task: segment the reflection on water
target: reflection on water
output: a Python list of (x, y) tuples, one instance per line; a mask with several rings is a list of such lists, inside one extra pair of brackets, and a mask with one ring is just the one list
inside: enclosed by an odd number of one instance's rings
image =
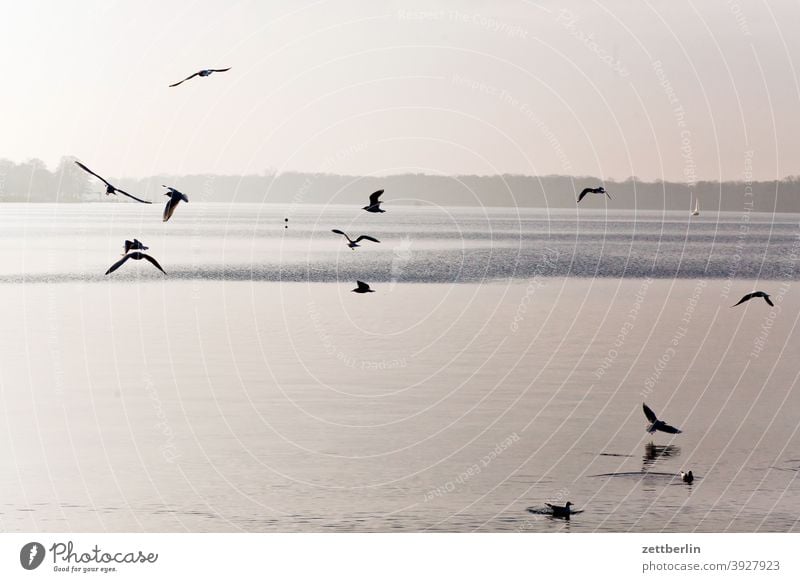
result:
[(659, 461), (668, 459), (672, 457), (678, 457), (681, 451), (680, 447), (676, 445), (657, 445), (651, 442), (645, 445), (645, 453), (642, 460), (643, 462), (642, 471), (647, 471)]

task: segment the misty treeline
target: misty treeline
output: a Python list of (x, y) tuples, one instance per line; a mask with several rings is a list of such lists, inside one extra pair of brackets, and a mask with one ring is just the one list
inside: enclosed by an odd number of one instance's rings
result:
[[(603, 182), (593, 177), (500, 175), (488, 176), (447, 176), (408, 174), (379, 177), (369, 176), (351, 176), (320, 173), (287, 172), (275, 174), (234, 176), (228, 175), (159, 175), (141, 179), (124, 179), (106, 176), (113, 183), (137, 196), (159, 202), (164, 192), (161, 184), (168, 184), (184, 192), (195, 202), (262, 202), (298, 205), (311, 203), (324, 204), (366, 204), (367, 195), (376, 190), (385, 189), (385, 208), (395, 205), (483, 206), (573, 208), (578, 193), (585, 187), (603, 184), (612, 197), (610, 201), (600, 195), (590, 195), (581, 202), (581, 207), (598, 208), (661, 210), (690, 210), (696, 196), (700, 201), (701, 212), (725, 211), (744, 212), (800, 212), (800, 177), (792, 176), (779, 181), (741, 182), (700, 182), (693, 186), (674, 182), (646, 182), (633, 177), (621, 181), (607, 180)], [(37, 159), (18, 164), (0, 159), (0, 202), (81, 202), (112, 201), (131, 203), (123, 197), (105, 197), (102, 183), (83, 172), (73, 162), (75, 158), (64, 156), (53, 170)]]

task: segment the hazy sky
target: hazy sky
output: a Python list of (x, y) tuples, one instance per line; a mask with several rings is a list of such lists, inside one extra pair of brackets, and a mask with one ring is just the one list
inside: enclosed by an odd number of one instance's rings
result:
[[(337, 1), (166, 2), (41, 0), (5, 4), (0, 29), (0, 54), (4, 55), (0, 96), (0, 157), (20, 161), (37, 157), (54, 166), (62, 155), (76, 155), (105, 175), (135, 177), (159, 173), (261, 173), (266, 169), (378, 174), (412, 171), (451, 174), (460, 173), (589, 174), (607, 178), (738, 179), (750, 171), (759, 180), (800, 173), (800, 40), (793, 29), (800, 18), (800, 3), (785, 1), (643, 1), (615, 0), (564, 2), (413, 0), (409, 2)], [(230, 66), (232, 71), (171, 88), (166, 86), (201, 68)]]

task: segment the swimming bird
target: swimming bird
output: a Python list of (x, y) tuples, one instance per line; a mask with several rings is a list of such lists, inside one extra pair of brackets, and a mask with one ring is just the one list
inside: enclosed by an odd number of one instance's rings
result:
[(187, 203), (189, 202), (188, 196), (173, 188), (165, 185), (161, 185), (169, 190), (169, 192), (163, 195), (171, 197), (166, 204), (163, 215), (163, 222), (168, 221), (173, 214), (178, 204), (181, 200)]
[(168, 86), (171, 87), (175, 87), (197, 76), (202, 77), (207, 77), (213, 73), (220, 72), (225, 72), (230, 70), (230, 67), (223, 69), (207, 69), (201, 70), (180, 81)]
[(134, 241), (125, 240), (124, 245), (124, 250), (123, 255), (127, 253), (132, 250), (140, 250), (144, 251), (149, 249), (149, 247), (145, 246), (142, 242), (134, 238)]
[(691, 470), (687, 472), (685, 472), (681, 471), (680, 474), (682, 481), (686, 483), (690, 484), (693, 482), (694, 478)]
[(359, 293), (369, 293), (374, 292), (367, 283), (361, 281), (357, 281), (357, 288), (352, 290), (352, 292)]
[(568, 520), (572, 512), (570, 508), (573, 504), (568, 501), (565, 506), (556, 506), (549, 503), (544, 504), (551, 509), (554, 517), (566, 517)]
[(381, 242), (377, 239), (367, 235), (360, 235), (357, 239), (353, 240), (344, 232), (337, 229), (333, 229), (332, 232), (343, 236), (347, 239), (349, 247), (354, 250), (357, 247), (359, 247), (358, 243), (362, 240), (366, 240), (371, 241), (377, 243)]
[(647, 405), (643, 403), (643, 407), (644, 413), (648, 420), (651, 424), (647, 427), (647, 432), (652, 433), (659, 431), (674, 434), (680, 434), (682, 431), (667, 424), (663, 421), (658, 419), (656, 415)]
[(369, 212), (378, 213), (382, 213), (386, 211), (380, 208), (381, 201), (379, 199), (382, 194), (383, 194), (384, 190), (382, 189), (377, 191), (370, 195), (369, 200), (370, 204), (362, 209)]
[(582, 190), (578, 197), (577, 201), (578, 203), (589, 193), (596, 193), (605, 194), (610, 200), (611, 198), (610, 196), (605, 190), (603, 186), (595, 188), (586, 188)]
[(156, 260), (152, 257), (142, 252), (135, 251), (127, 254), (121, 259), (114, 264), (106, 271), (105, 276), (115, 271), (130, 259), (137, 260), (146, 260), (155, 266), (159, 270), (166, 275), (166, 273)]
[(101, 180), (106, 186), (106, 195), (115, 194), (120, 193), (142, 203), (151, 204), (152, 202), (143, 200), (134, 196), (123, 190), (117, 188), (102, 177), (91, 170), (87, 166), (76, 160), (75, 163), (83, 170)]
[(739, 302), (731, 307), (735, 307), (751, 299), (760, 297), (764, 299), (768, 305), (773, 306), (775, 305), (770, 299), (770, 295), (762, 291), (757, 291), (745, 295), (741, 298)]

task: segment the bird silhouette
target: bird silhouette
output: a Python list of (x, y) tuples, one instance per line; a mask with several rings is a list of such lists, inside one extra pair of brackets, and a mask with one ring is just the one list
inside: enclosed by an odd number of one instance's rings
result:
[(173, 188), (165, 185), (161, 185), (169, 190), (169, 192), (163, 195), (171, 197), (166, 204), (163, 215), (163, 223), (169, 220), (173, 214), (177, 206), (180, 201), (189, 202), (188, 196)]
[(156, 260), (151, 256), (141, 252), (136, 251), (125, 255), (124, 257), (115, 263), (106, 271), (105, 276), (115, 271), (130, 259), (135, 260), (147, 260), (165, 275), (166, 273)]
[(610, 200), (611, 198), (610, 196), (605, 190), (603, 186), (595, 188), (586, 188), (582, 190), (578, 197), (577, 201), (579, 204), (585, 196), (590, 193), (596, 193), (605, 194)]
[(362, 235), (354, 240), (349, 237), (346, 233), (342, 231), (337, 229), (333, 229), (332, 232), (343, 236), (348, 240), (348, 245), (351, 249), (355, 250), (355, 248), (360, 246), (358, 243), (363, 240), (371, 241), (377, 243), (381, 242), (377, 239), (367, 235)]
[(201, 70), (191, 75), (180, 81), (169, 86), (170, 88), (175, 87), (197, 76), (201, 77), (205, 77), (209, 76), (213, 73), (220, 72), (225, 72), (230, 70), (230, 67), (223, 69), (207, 69)]
[(659, 431), (672, 434), (678, 434), (682, 432), (681, 430), (669, 425), (665, 422), (658, 419), (656, 415), (647, 405), (643, 403), (643, 407), (644, 413), (647, 419), (651, 424), (647, 427), (647, 432), (652, 433)]
[(379, 199), (382, 194), (383, 194), (384, 190), (382, 189), (377, 191), (370, 195), (369, 200), (369, 205), (363, 207), (363, 210), (374, 213), (382, 213), (386, 211), (380, 208), (381, 201)]
[(115, 194), (120, 193), (141, 203), (151, 204), (152, 202), (138, 198), (125, 191), (118, 188), (113, 185), (101, 176), (97, 174), (80, 162), (76, 160), (75, 162), (81, 169), (101, 180), (106, 186), (106, 195)]
[(357, 283), (357, 288), (353, 289), (352, 292), (359, 293), (369, 293), (374, 292), (367, 283), (360, 281), (356, 281)]
[(751, 299), (756, 298), (763, 298), (769, 306), (774, 306), (774, 303), (770, 299), (770, 295), (762, 291), (757, 291), (744, 295), (739, 301), (739, 302), (730, 307), (735, 307)]

